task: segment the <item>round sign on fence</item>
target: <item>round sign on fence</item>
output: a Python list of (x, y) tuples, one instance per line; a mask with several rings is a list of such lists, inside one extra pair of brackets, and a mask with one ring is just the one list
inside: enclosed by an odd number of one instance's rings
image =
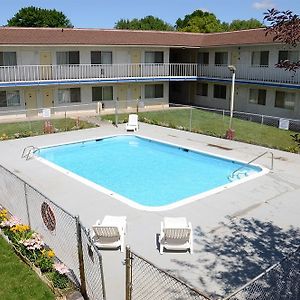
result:
[(45, 225), (49, 231), (54, 231), (56, 227), (56, 222), (55, 215), (53, 211), (49, 205), (45, 202), (43, 202), (41, 206), (41, 213), (43, 221)]

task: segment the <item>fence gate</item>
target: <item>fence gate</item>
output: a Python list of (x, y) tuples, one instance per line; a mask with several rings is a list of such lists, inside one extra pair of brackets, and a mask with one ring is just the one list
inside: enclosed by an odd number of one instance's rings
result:
[(126, 267), (126, 300), (152, 300), (156, 299), (171, 300), (211, 300), (209, 297), (186, 284), (165, 271), (159, 268), (140, 256), (136, 254), (127, 247), (126, 250), (126, 257), (125, 261)]

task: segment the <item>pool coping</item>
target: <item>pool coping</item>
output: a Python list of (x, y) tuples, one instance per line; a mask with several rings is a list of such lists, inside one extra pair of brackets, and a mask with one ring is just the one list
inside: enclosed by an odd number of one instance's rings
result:
[[(121, 202), (129, 206), (138, 210), (147, 211), (158, 212), (171, 210), (191, 203), (232, 188), (243, 183), (256, 179), (266, 174), (270, 171), (269, 169), (260, 165), (251, 163), (250, 165), (261, 169), (261, 171), (233, 182), (228, 183), (198, 194), (178, 200), (175, 202), (170, 204), (159, 206), (148, 206), (136, 203), (134, 200), (121, 195), (98, 184), (62, 167), (39, 156), (34, 153), (34, 158), (48, 166), (92, 188)], [(239, 159), (235, 159), (219, 154), (213, 154), (207, 151), (201, 150), (201, 151), (192, 147), (188, 147), (154, 138), (147, 137), (140, 134), (120, 133), (121, 134), (105, 135), (98, 139), (110, 138), (120, 136), (133, 136), (178, 148), (187, 149), (193, 152), (215, 157), (222, 159), (229, 160), (244, 164), (248, 164), (248, 162)], [(66, 143), (59, 143), (40, 147), (36, 152), (42, 149), (87, 142), (97, 141), (97, 138), (91, 138), (87, 139), (82, 139)]]

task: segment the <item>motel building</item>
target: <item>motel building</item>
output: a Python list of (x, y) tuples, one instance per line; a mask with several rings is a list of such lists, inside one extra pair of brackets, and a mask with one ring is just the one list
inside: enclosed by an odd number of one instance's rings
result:
[(0, 116), (7, 115), (12, 111), (14, 116), (39, 115), (42, 108), (61, 107), (79, 105), (93, 110), (99, 102), (104, 109), (114, 108), (118, 100), (124, 106), (132, 107), (132, 101), (140, 100), (148, 106), (160, 104), (176, 103), (229, 110), (232, 73), (228, 68), (228, 64), (236, 67), (235, 103), (234, 110), (292, 119), (300, 119), (300, 74), (274, 68), (278, 61), (288, 59), (295, 62), (299, 60), (300, 49), (273, 42), (272, 37), (265, 35), (265, 29), (256, 29), (232, 32), (203, 34), (172, 32), (83, 29), (34, 28), (21, 28), (1, 27), (0, 32)]

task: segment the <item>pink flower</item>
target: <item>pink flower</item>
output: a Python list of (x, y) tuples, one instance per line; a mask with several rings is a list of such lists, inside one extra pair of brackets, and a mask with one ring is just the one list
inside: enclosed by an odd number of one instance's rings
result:
[(62, 263), (54, 263), (54, 267), (57, 272), (63, 275), (69, 272), (69, 269)]
[(12, 216), (9, 220), (5, 221), (2, 221), (0, 225), (2, 227), (10, 227), (10, 228), (14, 226), (22, 224), (20, 219), (14, 216)]
[(43, 248), (45, 244), (41, 238), (41, 236), (39, 234), (35, 233), (33, 233), (30, 239), (25, 240), (21, 240), (20, 243), (21, 243), (29, 250), (39, 250)]

